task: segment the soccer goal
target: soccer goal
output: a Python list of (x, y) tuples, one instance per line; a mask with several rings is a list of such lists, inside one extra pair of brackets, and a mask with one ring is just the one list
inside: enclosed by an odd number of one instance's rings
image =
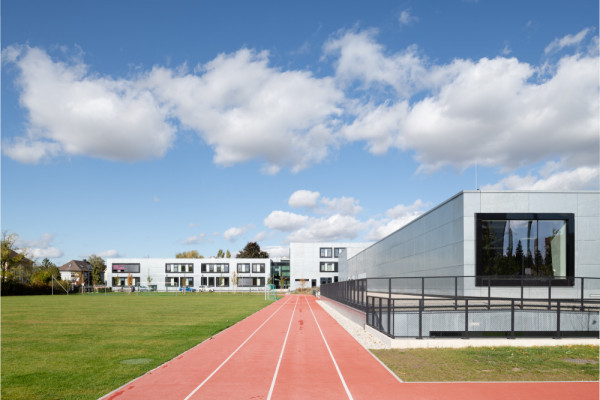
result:
[(277, 294), (275, 290), (275, 285), (271, 284), (267, 284), (266, 286), (265, 284), (265, 300), (278, 300), (278, 298)]

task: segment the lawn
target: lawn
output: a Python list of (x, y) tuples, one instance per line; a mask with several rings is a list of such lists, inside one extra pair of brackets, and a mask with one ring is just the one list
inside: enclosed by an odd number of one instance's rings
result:
[(262, 295), (213, 293), (190, 293), (183, 295), (151, 293), (137, 294), (1, 297), (2, 352), (1, 357), (1, 397), (7, 399), (96, 399), (101, 396), (163, 363), (269, 304)]
[(484, 348), (445, 349), (371, 350), (375, 355), (403, 381), (412, 382), (475, 381), (599, 381), (599, 346), (557, 346), (555, 347), (506, 347)]

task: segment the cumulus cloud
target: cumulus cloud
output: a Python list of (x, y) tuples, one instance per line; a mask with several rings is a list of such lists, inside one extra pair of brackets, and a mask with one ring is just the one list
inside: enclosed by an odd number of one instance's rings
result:
[(411, 46), (404, 50), (393, 54), (386, 54), (383, 46), (376, 41), (377, 30), (367, 30), (363, 31), (347, 31), (327, 41), (324, 46), (325, 55), (335, 57), (336, 78), (345, 85), (360, 84), (364, 90), (373, 86), (380, 88), (384, 85), (390, 86), (402, 98), (408, 98), (422, 87), (426, 71), (423, 58), (419, 56), (416, 46)]
[(175, 128), (167, 122), (165, 109), (158, 103), (154, 95), (136, 80), (116, 79), (87, 73), (87, 66), (80, 62), (67, 63), (54, 61), (42, 49), (25, 46), (7, 48), (2, 54), (9, 54), (8, 61), (18, 66), (19, 76), (16, 82), (21, 92), (20, 103), (28, 111), (28, 124), (26, 135), (6, 140), (3, 144), (3, 154), (20, 162), (37, 163), (46, 158), (62, 154), (75, 155), (85, 155), (109, 160), (132, 161), (162, 157), (170, 147), (174, 138)]
[[(3, 50), (4, 66), (16, 66), (20, 103), (28, 115), (23, 135), (4, 134), (3, 154), (20, 162), (34, 163), (57, 156), (84, 155), (111, 160), (130, 161), (161, 157), (171, 148), (178, 127), (195, 131), (204, 143), (214, 148), (214, 163), (225, 166), (261, 159), (263, 173), (273, 174), (285, 167), (297, 172), (321, 162), (345, 143), (364, 142), (366, 149), (376, 156), (394, 148), (412, 154), (420, 164), (419, 171), (431, 173), (447, 166), (461, 170), (476, 163), (506, 172), (560, 157), (566, 170), (599, 165), (598, 41), (590, 28), (557, 39), (546, 47), (545, 54), (554, 54), (561, 50), (560, 56), (536, 65), (508, 57), (508, 50), (496, 58), (456, 59), (446, 64), (432, 63), (416, 45), (391, 51), (377, 41), (377, 30), (341, 30), (323, 44), (323, 60), (333, 63), (334, 75), (318, 77), (308, 70), (286, 70), (270, 65), (269, 53), (243, 48), (230, 54), (222, 54), (192, 70), (157, 66), (124, 79), (94, 73), (80, 60), (58, 61), (39, 48), (13, 45)], [(300, 191), (290, 196), (289, 206), (328, 210), (329, 203), (316, 192)], [(351, 203), (339, 214), (356, 215), (360, 206)], [(407, 9), (400, 17), (409, 22), (413, 17)]]
[(274, 229), (281, 231), (288, 232), (298, 229), (306, 225), (310, 217), (304, 215), (283, 211), (273, 211), (265, 218), (263, 222), (265, 226), (269, 228)]
[(554, 52), (559, 51), (566, 47), (579, 45), (585, 38), (591, 30), (590, 28), (586, 28), (574, 35), (569, 34), (561, 38), (558, 38), (553, 41), (546, 47), (544, 51), (546, 54)]
[(59, 258), (63, 256), (63, 251), (57, 248), (52, 245), (55, 235), (48, 233), (44, 233), (40, 239), (26, 240), (19, 238), (18, 239), (15, 244), (25, 252), (27, 257), (30, 257), (35, 259), (52, 258)]
[(313, 208), (317, 206), (320, 193), (307, 190), (298, 190), (291, 195), (288, 201), (288, 205), (293, 208), (298, 208), (302, 207), (307, 208)]
[(289, 247), (287, 246), (263, 246), (265, 247), (261, 247), (261, 249), (267, 252), (271, 258), (274, 258), (289, 257)]
[(237, 238), (243, 235), (251, 229), (253, 228), (253, 224), (250, 224), (245, 226), (239, 227), (233, 227), (228, 229), (223, 233), (223, 237), (228, 240), (233, 242), (233, 241), (237, 240)]
[(294, 231), (287, 236), (287, 240), (291, 242), (308, 242), (331, 241), (335, 241), (347, 239), (352, 240), (356, 239), (359, 233), (363, 227), (363, 223), (354, 217), (345, 215), (336, 214), (329, 217), (315, 218), (311, 218), (305, 226)]
[[(497, 184), (486, 185), (481, 188), (483, 190), (531, 190), (554, 191), (552, 190), (564, 191), (587, 190), (592, 189), (596, 190), (600, 189), (600, 167), (581, 167), (569, 170), (563, 170), (555, 171), (556, 165), (547, 165), (537, 173), (531, 172), (524, 176), (512, 174), (502, 179)], [(554, 171), (550, 174), (544, 173), (549, 170)]]
[(412, 15), (410, 10), (406, 9), (401, 12), (399, 17), (399, 21), (401, 25), (411, 25), (419, 21), (418, 17)]
[(359, 205), (357, 200), (351, 197), (331, 198), (323, 197), (320, 202), (324, 206), (328, 213), (332, 212), (336, 212), (342, 215), (348, 215), (352, 216), (356, 215), (362, 211), (362, 207)]
[(108, 250), (96, 253), (97, 256), (104, 258), (115, 258), (122, 257), (122, 256), (117, 250), (113, 249), (110, 249)]
[(148, 74), (147, 83), (160, 98), (172, 106), (171, 111), (186, 127), (196, 130), (205, 142), (215, 149), (214, 162), (226, 166), (256, 158), (266, 161), (262, 171), (274, 173), (284, 166), (288, 166), (294, 171), (299, 171), (323, 160), (334, 143), (333, 130), (338, 115), (342, 112), (340, 105), (345, 95), (336, 87), (332, 78), (316, 78), (308, 71), (282, 71), (268, 66), (268, 52), (258, 52), (248, 49), (242, 49), (232, 54), (222, 54), (207, 64), (199, 67), (200, 74), (178, 74), (167, 68), (155, 68)]
[(371, 227), (370, 231), (365, 235), (365, 239), (376, 241), (385, 237), (396, 231), (420, 216), (425, 212), (425, 207), (429, 206), (429, 204), (425, 204), (422, 200), (418, 199), (413, 204), (409, 205), (399, 204), (392, 208), (386, 211), (386, 217), (379, 219), (372, 219), (368, 222)]
[(188, 245), (202, 243), (206, 241), (207, 241), (206, 234), (204, 233), (200, 233), (200, 234), (187, 237), (184, 241), (184, 244)]

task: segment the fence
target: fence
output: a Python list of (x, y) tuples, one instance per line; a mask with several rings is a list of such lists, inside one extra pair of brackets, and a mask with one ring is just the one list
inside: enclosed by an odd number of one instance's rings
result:
[[(503, 336), (510, 338), (529, 336), (548, 336), (556, 338), (570, 336), (587, 336), (598, 337), (600, 299), (590, 298), (595, 290), (600, 291), (600, 278), (573, 277), (564, 279), (550, 278), (537, 279), (511, 278), (519, 285), (508, 288), (495, 286), (497, 277), (421, 277), (399, 278), (371, 278), (321, 285), (321, 295), (366, 312), (366, 324), (391, 337), (462, 337)], [(479, 291), (483, 296), (466, 296)], [(496, 296), (496, 294), (512, 294), (516, 296)], [(579, 296), (568, 297), (576, 292)], [(508, 278), (504, 277), (502, 282), (506, 282)]]

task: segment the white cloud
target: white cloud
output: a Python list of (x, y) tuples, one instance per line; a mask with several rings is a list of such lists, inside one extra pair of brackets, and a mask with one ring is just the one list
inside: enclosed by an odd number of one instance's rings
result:
[(347, 85), (357, 82), (362, 83), (364, 89), (374, 86), (390, 85), (401, 98), (408, 98), (422, 87), (426, 72), (423, 59), (418, 55), (416, 46), (412, 46), (403, 51), (386, 56), (384, 47), (375, 41), (376, 30), (367, 30), (362, 32), (351, 31), (343, 32), (341, 36), (329, 40), (324, 46), (324, 51), (326, 55), (337, 57), (335, 62), (336, 72), (336, 78)]
[(308, 208), (313, 208), (317, 206), (317, 202), (320, 196), (320, 193), (307, 190), (298, 190), (291, 195), (288, 201), (288, 205), (293, 208), (297, 208), (301, 207)]
[(407, 9), (402, 11), (399, 17), (399, 21), (401, 25), (411, 25), (419, 21), (418, 17), (412, 15), (409, 9)]
[(263, 222), (265, 226), (271, 229), (275, 229), (280, 231), (289, 232), (300, 228), (306, 225), (309, 220), (309, 217), (302, 215), (284, 211), (273, 211), (265, 218)]
[(122, 256), (118, 251), (114, 249), (109, 249), (111, 250), (108, 250), (96, 253), (96, 255), (105, 259), (108, 258), (115, 258), (122, 257)]
[[(3, 154), (20, 162), (34, 163), (62, 155), (85, 155), (112, 160), (132, 161), (163, 156), (175, 139), (175, 124), (197, 132), (202, 141), (214, 149), (214, 163), (225, 166), (256, 159), (264, 161), (261, 171), (272, 175), (285, 167), (297, 172), (325, 160), (330, 153), (345, 143), (364, 142), (369, 152), (380, 155), (394, 148), (413, 154), (420, 165), (419, 171), (432, 172), (448, 166), (461, 170), (475, 163), (508, 171), (560, 157), (565, 168), (596, 167), (599, 163), (598, 52), (576, 53), (538, 66), (503, 56), (476, 60), (457, 59), (445, 65), (432, 63), (414, 45), (393, 53), (376, 41), (376, 30), (340, 31), (323, 45), (323, 54), (335, 64), (334, 76), (317, 77), (307, 70), (284, 70), (269, 65), (269, 53), (245, 49), (222, 55), (188, 73), (185, 68), (157, 67), (124, 80), (90, 73), (81, 61), (62, 62), (53, 60), (41, 48), (10, 46), (3, 51), (4, 63), (17, 66), (20, 102), (29, 117), (24, 135), (4, 134)], [(290, 207), (311, 208), (327, 214), (344, 199), (321, 198), (318, 192), (298, 191), (289, 198)], [(598, 41), (589, 28), (553, 41), (546, 49), (548, 53), (570, 46), (586, 49)], [(348, 200), (339, 214), (356, 215), (361, 207)], [(406, 10), (405, 18), (411, 20), (410, 10)]]
[(18, 238), (14, 244), (25, 252), (26, 256), (34, 259), (53, 258), (59, 258), (63, 256), (63, 252), (59, 249), (51, 245), (54, 240), (54, 234), (44, 233), (40, 239), (29, 240), (25, 240)]
[(207, 241), (206, 234), (204, 233), (200, 233), (200, 234), (192, 236), (187, 237), (184, 241), (184, 244), (188, 245), (202, 243), (206, 241)]
[(71, 63), (55, 62), (42, 50), (26, 46), (6, 48), (3, 54), (9, 54), (8, 61), (14, 63), (20, 72), (17, 84), (21, 91), (20, 103), (28, 112), (28, 125), (26, 135), (3, 141), (3, 151), (5, 155), (21, 162), (37, 163), (44, 159), (58, 155), (85, 155), (109, 160), (132, 161), (162, 157), (169, 148), (174, 138), (175, 128), (165, 121), (166, 115), (165, 109), (158, 103), (152, 93), (140, 85), (138, 80), (115, 79), (94, 75), (87, 72), (87, 66), (79, 62)]
[(407, 205), (400, 204), (386, 211), (386, 218), (378, 219), (373, 219), (368, 222), (371, 228), (367, 235), (365, 237), (366, 240), (371, 240), (375, 241), (380, 240), (401, 228), (415, 219), (424, 213), (424, 208), (429, 205), (418, 199), (412, 204), (407, 206)]
[(271, 258), (274, 258), (289, 257), (289, 247), (287, 246), (267, 246), (260, 248), (263, 250), (267, 252)]
[(557, 38), (546, 47), (544, 51), (547, 54), (553, 52), (559, 51), (566, 47), (579, 45), (585, 38), (591, 30), (590, 28), (586, 28), (574, 35), (569, 34), (561, 38)]
[(228, 229), (223, 233), (223, 237), (228, 240), (233, 242), (233, 241), (237, 240), (237, 238), (243, 235), (251, 229), (253, 228), (253, 224), (248, 224), (250, 225), (239, 227), (233, 227)]
[(299, 171), (323, 160), (334, 143), (333, 128), (341, 111), (340, 104), (344, 99), (344, 94), (337, 89), (332, 78), (315, 78), (309, 71), (282, 71), (268, 66), (268, 53), (242, 49), (232, 54), (222, 54), (207, 64), (199, 67), (200, 75), (195, 74), (177, 75), (165, 68), (155, 68), (148, 75), (147, 83), (160, 98), (172, 106), (171, 113), (186, 126), (197, 131), (204, 141), (215, 149), (214, 162), (226, 166), (256, 158), (265, 160), (264, 172), (275, 173), (282, 167), (287, 166), (294, 171)]
[(362, 207), (358, 205), (358, 201), (351, 197), (332, 198), (328, 198), (324, 197), (320, 201), (325, 207), (328, 213), (336, 212), (342, 215), (348, 215), (352, 216), (356, 215), (362, 211)]
[(347, 239), (351, 240), (355, 239), (363, 228), (363, 223), (354, 217), (344, 215), (336, 214), (326, 218), (310, 218), (309, 223), (305, 226), (289, 234), (287, 238), (288, 242), (308, 242), (333, 241)]
[(253, 242), (257, 242), (257, 243), (262, 241), (269, 237), (269, 235), (267, 232), (263, 231), (261, 231), (254, 236), (251, 241)]
[(525, 176), (520, 176), (515, 174), (507, 176), (495, 184), (483, 186), (481, 190), (539, 190), (548, 191), (557, 190), (561, 191), (578, 190), (596, 190), (600, 189), (600, 167), (581, 167), (570, 170), (564, 170), (556, 171), (556, 164), (551, 164), (543, 167), (539, 172), (539, 176), (534, 173), (530, 173)]

